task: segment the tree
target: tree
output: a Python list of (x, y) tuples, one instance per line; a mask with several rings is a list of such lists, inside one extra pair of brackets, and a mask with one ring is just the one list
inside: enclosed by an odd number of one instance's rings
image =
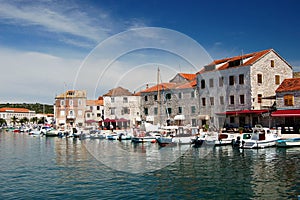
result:
[(0, 126), (6, 125), (7, 123), (5, 119), (1, 118), (0, 119)]
[(24, 118), (20, 119), (20, 123), (23, 124), (27, 124), (29, 121), (30, 120), (26, 117), (22, 117)]
[(18, 119), (16, 116), (14, 116), (10, 119), (12, 120), (14, 127)]
[(29, 120), (33, 123), (37, 123), (38, 122), (38, 118), (37, 117), (33, 117)]

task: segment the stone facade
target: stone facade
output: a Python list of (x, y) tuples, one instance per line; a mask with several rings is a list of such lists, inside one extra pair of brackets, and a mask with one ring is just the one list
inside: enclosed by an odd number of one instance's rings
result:
[(199, 95), (200, 114), (210, 116), (210, 123), (219, 128), (223, 127), (226, 124), (232, 126), (248, 125), (253, 126), (257, 123), (269, 123), (259, 115), (224, 116), (220, 114), (230, 111), (251, 110), (249, 111), (268, 109), (274, 104), (274, 98), (267, 98), (275, 95), (275, 91), (282, 81), (293, 76), (292, 67), (278, 55), (273, 49), (259, 52), (216, 61), (212, 64), (206, 66), (202, 72), (197, 75), (197, 84)]
[(78, 126), (79, 127), (85, 126), (85, 121), (86, 99), (87, 101), (86, 91), (80, 90), (68, 90), (68, 91), (55, 97), (54, 111), (54, 115), (56, 120), (56, 126), (64, 128), (70, 128)]

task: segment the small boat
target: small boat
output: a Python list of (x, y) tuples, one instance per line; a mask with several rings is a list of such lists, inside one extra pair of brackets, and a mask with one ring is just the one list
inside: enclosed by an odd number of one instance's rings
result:
[(255, 149), (261, 148), (272, 147), (276, 145), (276, 141), (281, 138), (279, 138), (276, 132), (272, 131), (268, 128), (265, 128), (259, 125), (256, 125), (253, 129), (253, 131), (251, 135), (251, 138), (245, 142), (242, 146), (242, 148), (246, 149), (250, 149), (257, 148)]
[(232, 146), (235, 148), (242, 148), (242, 147), (245, 143), (246, 142), (250, 140), (251, 138), (251, 133), (241, 133), (243, 134), (239, 134), (236, 139), (232, 141)]
[(112, 133), (108, 135), (107, 134), (106, 139), (111, 140), (117, 140), (118, 138), (118, 134), (116, 133)]
[(145, 133), (142, 133), (135, 137), (132, 137), (131, 140), (133, 143), (144, 143), (149, 142), (154, 143), (156, 142), (156, 138), (160, 136), (161, 135), (155, 135), (151, 132), (146, 132), (148, 133), (143, 134)]
[(291, 147), (299, 147), (300, 145), (300, 138), (287, 138), (285, 139), (280, 139), (276, 141), (276, 146), (279, 147), (286, 147), (284, 148)]

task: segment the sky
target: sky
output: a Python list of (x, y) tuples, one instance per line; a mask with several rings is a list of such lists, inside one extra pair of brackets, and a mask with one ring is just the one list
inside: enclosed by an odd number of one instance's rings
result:
[(225, 1), (177, 0), (151, 0), (147, 1), (133, 0), (80, 0), (0, 0), (0, 67), (1, 71), (0, 86), (0, 103), (42, 103), (53, 104), (56, 95), (60, 94), (69, 89), (78, 89), (87, 91), (89, 99), (95, 99), (108, 92), (112, 88), (120, 86), (135, 92), (145, 89), (146, 85), (153, 85), (157, 83), (157, 69), (160, 69), (160, 81), (167, 82), (179, 72), (188, 73), (194, 73), (213, 60), (259, 51), (272, 48), (280, 55), (293, 67), (294, 71), (300, 71), (300, 16), (299, 12), (300, 4), (299, 0), (275, 1), (240, 1), (229, 0)]

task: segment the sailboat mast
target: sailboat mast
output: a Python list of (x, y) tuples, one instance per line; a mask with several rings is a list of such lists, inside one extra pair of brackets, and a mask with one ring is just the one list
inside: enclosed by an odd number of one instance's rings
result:
[(160, 126), (160, 97), (159, 84), (160, 74), (160, 70), (158, 66), (157, 77), (157, 95), (158, 109), (157, 115), (158, 117), (158, 123)]

